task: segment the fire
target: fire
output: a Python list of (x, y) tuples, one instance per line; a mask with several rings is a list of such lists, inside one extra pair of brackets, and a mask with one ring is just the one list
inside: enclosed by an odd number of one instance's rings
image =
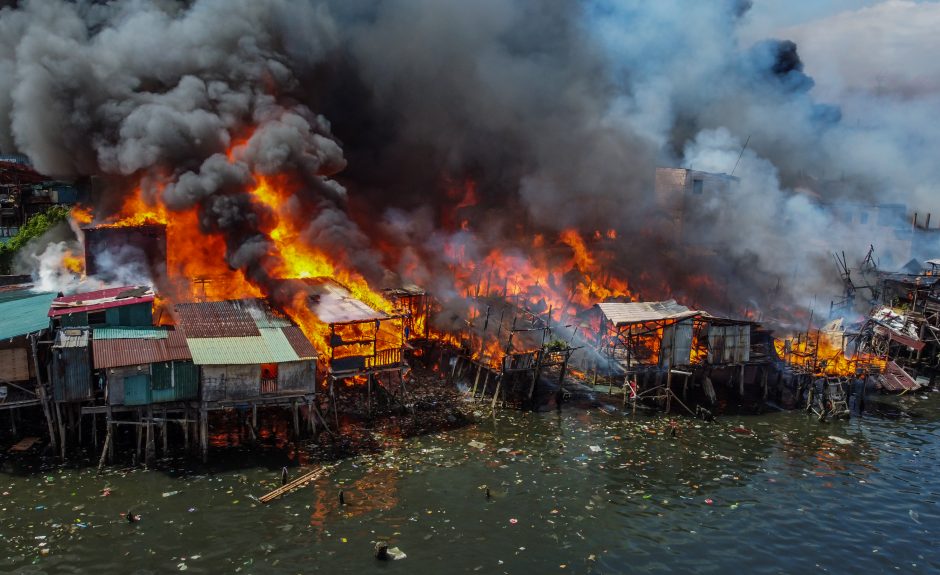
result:
[(789, 365), (807, 370), (817, 374), (836, 376), (854, 376), (859, 370), (868, 371), (882, 371), (886, 365), (886, 360), (867, 354), (859, 354), (854, 357), (847, 357), (842, 345), (830, 335), (819, 329), (807, 334), (799, 334), (796, 338), (774, 339), (774, 345), (778, 356)]
[(81, 275), (84, 273), (85, 265), (84, 257), (71, 251), (67, 251), (63, 256), (62, 261), (62, 266), (74, 274)]
[(274, 277), (289, 278), (315, 278), (319, 277), (332, 278), (348, 289), (355, 298), (380, 311), (391, 313), (393, 305), (380, 294), (372, 290), (360, 274), (336, 265), (329, 256), (316, 247), (306, 244), (301, 237), (300, 223), (292, 212), (288, 202), (291, 194), (288, 184), (269, 177), (256, 176), (257, 185), (251, 190), (252, 197), (275, 214), (274, 225), (265, 231), (274, 244), (279, 262), (272, 271)]
[(88, 208), (76, 205), (72, 207), (69, 215), (74, 222), (81, 226), (90, 224), (94, 218), (93, 212)]

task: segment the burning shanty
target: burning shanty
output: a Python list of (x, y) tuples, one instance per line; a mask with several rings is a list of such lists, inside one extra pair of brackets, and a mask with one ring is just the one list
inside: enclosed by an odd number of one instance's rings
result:
[[(373, 423), (381, 405), (415, 415), (414, 386), (445, 396), (459, 388), (469, 403), (539, 409), (582, 393), (601, 392), (672, 413), (805, 406), (819, 386), (853, 387), (860, 381), (887, 391), (912, 390), (934, 377), (935, 269), (890, 276), (863, 260), (865, 286), (855, 286), (844, 254), (839, 277), (832, 279), (829, 250), (882, 244), (883, 269), (897, 270), (933, 233), (915, 194), (908, 205), (880, 195), (859, 175), (832, 180), (813, 158), (767, 159), (778, 141), (797, 151), (830, 139), (815, 135), (807, 142), (766, 132), (794, 124), (783, 117), (731, 133), (723, 121), (698, 123), (684, 110), (675, 126), (624, 131), (623, 104), (602, 101), (615, 84), (582, 72), (605, 67), (558, 61), (541, 70), (547, 84), (533, 91), (526, 81), (505, 95), (461, 89), (429, 107), (347, 70), (358, 58), (298, 63), (309, 47), (284, 49), (298, 38), (274, 30), (253, 42), (236, 37), (184, 65), (185, 57), (114, 83), (102, 81), (88, 111), (60, 103), (70, 145), (58, 150), (53, 137), (31, 147), (36, 167), (74, 173), (82, 193), (55, 192), (27, 163), (4, 161), (3, 183), (17, 199), (54, 197), (72, 206), (57, 229), (19, 254), (16, 261), (43, 294), (53, 293), (41, 331), (33, 317), (11, 332), (7, 359), (10, 384), (31, 381), (38, 401), (62, 451), (90, 437), (96, 446), (134, 443), (114, 428), (136, 428), (143, 458), (152, 458), (155, 433), (168, 449), (180, 442), (206, 456), (215, 430), (234, 425), (240, 440), (265, 436), (265, 416), (281, 419), (281, 438), (340, 436), (344, 422)], [(809, 99), (810, 81), (792, 44), (775, 42), (736, 56), (729, 75), (767, 100), (746, 121)], [(476, 115), (489, 105), (452, 106), (482, 95), (513, 106), (500, 116)], [(839, 116), (812, 105), (799, 116), (811, 124)], [(815, 308), (833, 289), (845, 290), (826, 318)], [(306, 90), (346, 77), (350, 85), (312, 97)], [(560, 107), (542, 98), (569, 92), (578, 103)], [(12, 235), (13, 221), (4, 207), (3, 235)], [(47, 300), (21, 296), (30, 309)], [(90, 70), (115, 65), (97, 58)], [(166, 18), (188, 18), (188, 7)]]

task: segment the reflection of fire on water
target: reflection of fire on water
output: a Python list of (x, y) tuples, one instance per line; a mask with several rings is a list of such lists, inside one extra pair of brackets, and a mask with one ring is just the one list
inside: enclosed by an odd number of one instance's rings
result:
[[(316, 482), (313, 492), (315, 498), (311, 506), (313, 510), (310, 517), (310, 525), (320, 531), (324, 528), (326, 521), (330, 518), (341, 514), (346, 517), (355, 517), (378, 511), (388, 511), (398, 506), (397, 485), (397, 471), (385, 469), (372, 470), (366, 475), (350, 484), (345, 484), (338, 490), (332, 481), (325, 479)], [(341, 489), (344, 495), (345, 505), (341, 505), (339, 495)]]

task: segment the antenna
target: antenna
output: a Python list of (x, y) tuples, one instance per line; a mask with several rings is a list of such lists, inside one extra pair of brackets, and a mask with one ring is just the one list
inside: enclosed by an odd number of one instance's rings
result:
[(734, 173), (740, 161), (740, 160), (743, 156), (743, 154), (747, 147), (749, 142), (750, 136), (749, 134), (748, 136), (745, 143), (733, 168), (730, 175), (733, 176)]

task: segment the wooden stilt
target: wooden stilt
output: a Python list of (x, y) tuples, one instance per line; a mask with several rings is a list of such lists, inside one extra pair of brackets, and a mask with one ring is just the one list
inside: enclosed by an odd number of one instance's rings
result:
[(39, 365), (37, 345), (38, 334), (31, 334), (29, 337), (37, 383), (36, 387), (38, 396), (40, 400), (47, 424), (50, 439), (50, 443), (54, 453), (57, 449), (58, 440), (56, 436), (52, 410), (50, 405), (52, 398), (48, 396), (45, 386), (42, 380), (42, 372)]
[(62, 419), (60, 404), (60, 402), (55, 402), (55, 407), (56, 419), (58, 424), (59, 434), (59, 442), (61, 459), (65, 460), (67, 448), (66, 432), (64, 423)]
[(336, 403), (336, 399), (334, 385), (334, 380), (332, 377), (330, 380), (330, 390), (329, 388), (331, 406), (333, 410), (334, 416), (335, 429), (337, 434), (339, 433), (338, 410), (338, 407)]
[[(107, 433), (108, 435), (112, 434), (113, 419), (110, 402), (106, 407), (106, 421)], [(108, 445), (108, 462), (113, 463), (114, 461), (114, 443), (113, 439)]]
[(206, 405), (203, 403), (200, 408), (199, 417), (199, 436), (202, 461), (206, 463), (208, 459), (208, 414)]
[[(471, 391), (471, 399), (474, 399), (476, 397), (476, 393), (481, 373), (482, 369), (482, 364), (477, 364), (477, 370), (475, 378), (473, 387)], [(484, 387), (485, 389), (485, 382)]]
[(100, 475), (101, 473), (112, 442), (112, 429), (110, 425), (108, 425), (108, 429), (106, 435), (97, 470), (97, 474)]
[(292, 403), (292, 414), (293, 432), (294, 438), (298, 438), (301, 436), (301, 432), (299, 424), (299, 408), (298, 403), (295, 399)]
[(190, 436), (189, 432), (190, 426), (190, 407), (187, 403), (184, 407), (184, 421), (182, 425), (183, 432), (184, 436), (184, 448), (187, 454), (190, 452)]
[(155, 454), (155, 442), (153, 424), (153, 410), (151, 405), (148, 405), (147, 410), (146, 440), (145, 459), (145, 465), (149, 466), (152, 464)]
[(165, 459), (168, 455), (168, 434), (169, 428), (167, 420), (167, 412), (165, 406), (163, 409), (163, 422), (161, 426), (162, 434), (162, 454)]
[(670, 368), (667, 372), (666, 381), (666, 403), (665, 411), (668, 415), (671, 410), (672, 391), (671, 389), (672, 375), (672, 371)]
[(501, 375), (497, 380), (497, 385), (494, 391), (492, 400), (491, 405), (491, 411), (492, 409), (495, 413), (495, 409), (499, 396), (500, 389), (502, 385), (505, 375)]
[(135, 464), (139, 464), (141, 461), (142, 449), (143, 435), (144, 437), (142, 415), (140, 409), (137, 409), (137, 415), (138, 425), (135, 426), (136, 432), (136, 441)]

